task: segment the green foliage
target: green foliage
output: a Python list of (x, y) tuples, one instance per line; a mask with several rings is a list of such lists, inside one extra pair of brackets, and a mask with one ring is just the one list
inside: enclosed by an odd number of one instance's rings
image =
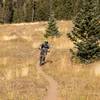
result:
[(0, 23), (3, 23), (3, 0), (1, 0), (0, 3)]
[(24, 1), (22, 0), (18, 0), (14, 3), (13, 10), (14, 8), (13, 16), (13, 20), (14, 24), (16, 21), (17, 23), (20, 22), (24, 22), (25, 20), (25, 19), (24, 15), (25, 17), (24, 12), (23, 5), (24, 7)]
[(38, 0), (37, 4), (36, 5), (36, 11), (35, 15), (36, 13), (35, 19), (40, 21), (43, 20), (45, 21), (49, 19), (50, 10), (49, 5), (49, 0)]
[(55, 17), (60, 20), (65, 19), (70, 20), (72, 18), (73, 14), (73, 10), (72, 6), (73, 8), (72, 2), (74, 1), (70, 0), (54, 0), (53, 3), (53, 8), (55, 13)]
[(85, 63), (89, 63), (93, 61), (98, 58), (100, 58), (100, 48), (99, 44), (100, 38), (100, 25), (99, 21), (100, 17), (98, 14), (97, 16), (96, 9), (96, 1), (90, 0), (84, 0), (84, 5), (81, 9), (80, 11), (75, 18), (73, 22), (74, 24), (73, 31), (70, 33), (68, 33), (69, 38), (72, 40), (75, 45), (76, 50), (74, 51), (73, 49), (73, 51), (76, 56), (77, 57), (81, 60), (80, 61)]
[(12, 22), (13, 12), (13, 6), (12, 2), (14, 1), (10, 0), (5, 0), (4, 6), (4, 10), (3, 15), (4, 13), (4, 22), (7, 23), (11, 23)]
[(25, 7), (26, 13), (24, 14), (25, 18), (26, 23), (27, 22), (31, 22), (32, 20), (32, 6), (33, 8), (32, 0), (29, 1), (31, 2), (27, 2)]
[(97, 11), (100, 16), (100, 0), (97, 0)]
[[(50, 13), (50, 7), (52, 4), (52, 8), (55, 14), (55, 18), (58, 20), (72, 20), (74, 15), (75, 16), (76, 16), (78, 12), (79, 12), (81, 7), (83, 7), (83, 0), (0, 0), (0, 23), (8, 23), (15, 22), (13, 23), (18, 22), (24, 22), (41, 21), (47, 21), (49, 19)], [(97, 2), (97, 11), (100, 15), (100, 0), (96, 0), (95, 2)]]
[(51, 14), (51, 15), (48, 22), (48, 27), (46, 31), (45, 37), (52, 36), (58, 36), (59, 34), (59, 33), (58, 29), (56, 25), (56, 21), (54, 17), (54, 14)]

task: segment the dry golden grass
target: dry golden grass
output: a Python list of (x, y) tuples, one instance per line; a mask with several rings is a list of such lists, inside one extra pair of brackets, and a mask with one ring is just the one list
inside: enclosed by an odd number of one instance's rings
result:
[[(96, 76), (94, 72), (94, 71), (93, 67), (89, 65), (89, 66), (79, 64), (75, 64), (70, 61), (70, 53), (66, 52), (66, 50), (54, 50), (54, 52), (53, 50), (47, 59), (47, 61), (50, 61), (45, 65), (44, 70), (45, 72), (52, 76), (58, 81), (59, 85), (59, 95), (61, 96), (61, 100), (99, 100), (100, 98), (100, 84), (99, 77), (100, 79), (99, 75), (97, 78)], [(100, 74), (100, 71), (99, 72)]]
[[(37, 48), (38, 48), (40, 44), (44, 41), (44, 39), (43, 35), (45, 34), (45, 30), (47, 26), (47, 22), (39, 22), (41, 23), (35, 22), (37, 23), (32, 23), (28, 24), (26, 23), (10, 25), (0, 25), (0, 91), (0, 99), (3, 100), (9, 99), (12, 100), (43, 100), (42, 98), (46, 93), (47, 81), (42, 76), (37, 73), (36, 68), (38, 60), (39, 52)], [(95, 64), (86, 65), (76, 64), (71, 61), (71, 54), (68, 50), (73, 47), (73, 43), (67, 38), (66, 33), (71, 31), (73, 25), (71, 21), (58, 21), (57, 24), (58, 22), (59, 31), (62, 33), (61, 37), (57, 38), (50, 38), (48, 39), (49, 43), (54, 47), (51, 48), (47, 58), (47, 63), (43, 66), (43, 70), (48, 74), (55, 78), (55, 79), (58, 83), (59, 87), (59, 97), (63, 100), (100, 100), (100, 84), (99, 77), (100, 73), (99, 68), (100, 64), (99, 62), (93, 63)]]
[(46, 79), (41, 75), (37, 73), (36, 66), (37, 66), (36, 64), (38, 60), (38, 56), (35, 54), (39, 52), (38, 51), (37, 49), (33, 49), (31, 43), (21, 38), (16, 39), (7, 41), (4, 40), (0, 41), (0, 75), (0, 100), (42, 100), (46, 94), (47, 93), (47, 89), (48, 83)]
[[(5, 65), (0, 65), (0, 100), (42, 100), (45, 95), (46, 95), (47, 91), (46, 89), (48, 85), (48, 83), (40, 74), (39, 76), (34, 66), (30, 64), (31, 65), (19, 64), (21, 65), (17, 65), (7, 66), (9, 65), (3, 66)], [(27, 72), (26, 73), (25, 68), (27, 68)]]

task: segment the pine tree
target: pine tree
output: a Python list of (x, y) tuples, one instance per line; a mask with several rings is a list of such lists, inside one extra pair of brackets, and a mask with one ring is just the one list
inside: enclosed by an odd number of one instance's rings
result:
[(58, 28), (56, 24), (56, 21), (54, 17), (54, 16), (53, 12), (50, 16), (48, 23), (48, 27), (46, 31), (45, 37), (52, 36), (58, 36), (59, 34)]
[(25, 12), (23, 8), (25, 7), (23, 7), (25, 3), (25, 0), (15, 0), (14, 7), (13, 6), (14, 11), (13, 16), (13, 22), (18, 22), (16, 23), (23, 22), (25, 21), (25, 16), (24, 12)]
[(97, 11), (100, 15), (100, 0), (97, 0)]
[(3, 23), (3, 0), (1, 0), (0, 3), (0, 23)]
[(73, 14), (73, 0), (53, 0), (54, 4), (53, 2), (53, 8), (55, 13), (55, 17), (59, 20), (67, 20), (65, 19), (70, 20), (72, 18)]
[(38, 0), (36, 1), (37, 3), (35, 11), (35, 19), (39, 21), (43, 20), (41, 21), (47, 21), (49, 18), (49, 0)]
[(4, 5), (4, 23), (11, 23), (12, 22), (13, 12), (13, 0), (5, 0)]
[(72, 50), (74, 54), (75, 54), (77, 58), (79, 58), (81, 62), (85, 63), (89, 63), (97, 59), (98, 58), (100, 58), (100, 42), (99, 44), (100, 38), (100, 25), (99, 21), (100, 19), (100, 15), (97, 15), (96, 10), (96, 1), (92, 0), (83, 0), (84, 5), (79, 12), (75, 18), (73, 22), (74, 24), (73, 31), (70, 33), (68, 33), (69, 38), (72, 40), (75, 45), (75, 48), (77, 48)]

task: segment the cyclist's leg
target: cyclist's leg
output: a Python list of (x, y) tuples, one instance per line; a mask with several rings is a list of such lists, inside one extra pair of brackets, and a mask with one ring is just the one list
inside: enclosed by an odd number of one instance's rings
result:
[(42, 55), (40, 57), (40, 65), (43, 65), (45, 62), (45, 57), (46, 56)]
[(47, 54), (47, 52), (45, 51), (41, 53), (40, 56), (40, 65), (43, 65), (45, 63), (45, 59)]
[(40, 55), (40, 65), (42, 65), (42, 55)]
[(43, 63), (45, 63), (45, 54), (43, 57)]

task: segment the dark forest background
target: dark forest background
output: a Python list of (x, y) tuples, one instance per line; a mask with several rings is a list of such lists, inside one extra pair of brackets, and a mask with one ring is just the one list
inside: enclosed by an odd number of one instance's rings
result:
[[(0, 0), (0, 23), (14, 23), (27, 22), (40, 21), (44, 21), (48, 20), (48, 19), (50, 15), (50, 9), (52, 8), (53, 11), (55, 15), (55, 18), (58, 20), (71, 20), (78, 12), (82, 6), (82, 0)], [(100, 14), (100, 0), (97, 0), (97, 12), (99, 12)]]

